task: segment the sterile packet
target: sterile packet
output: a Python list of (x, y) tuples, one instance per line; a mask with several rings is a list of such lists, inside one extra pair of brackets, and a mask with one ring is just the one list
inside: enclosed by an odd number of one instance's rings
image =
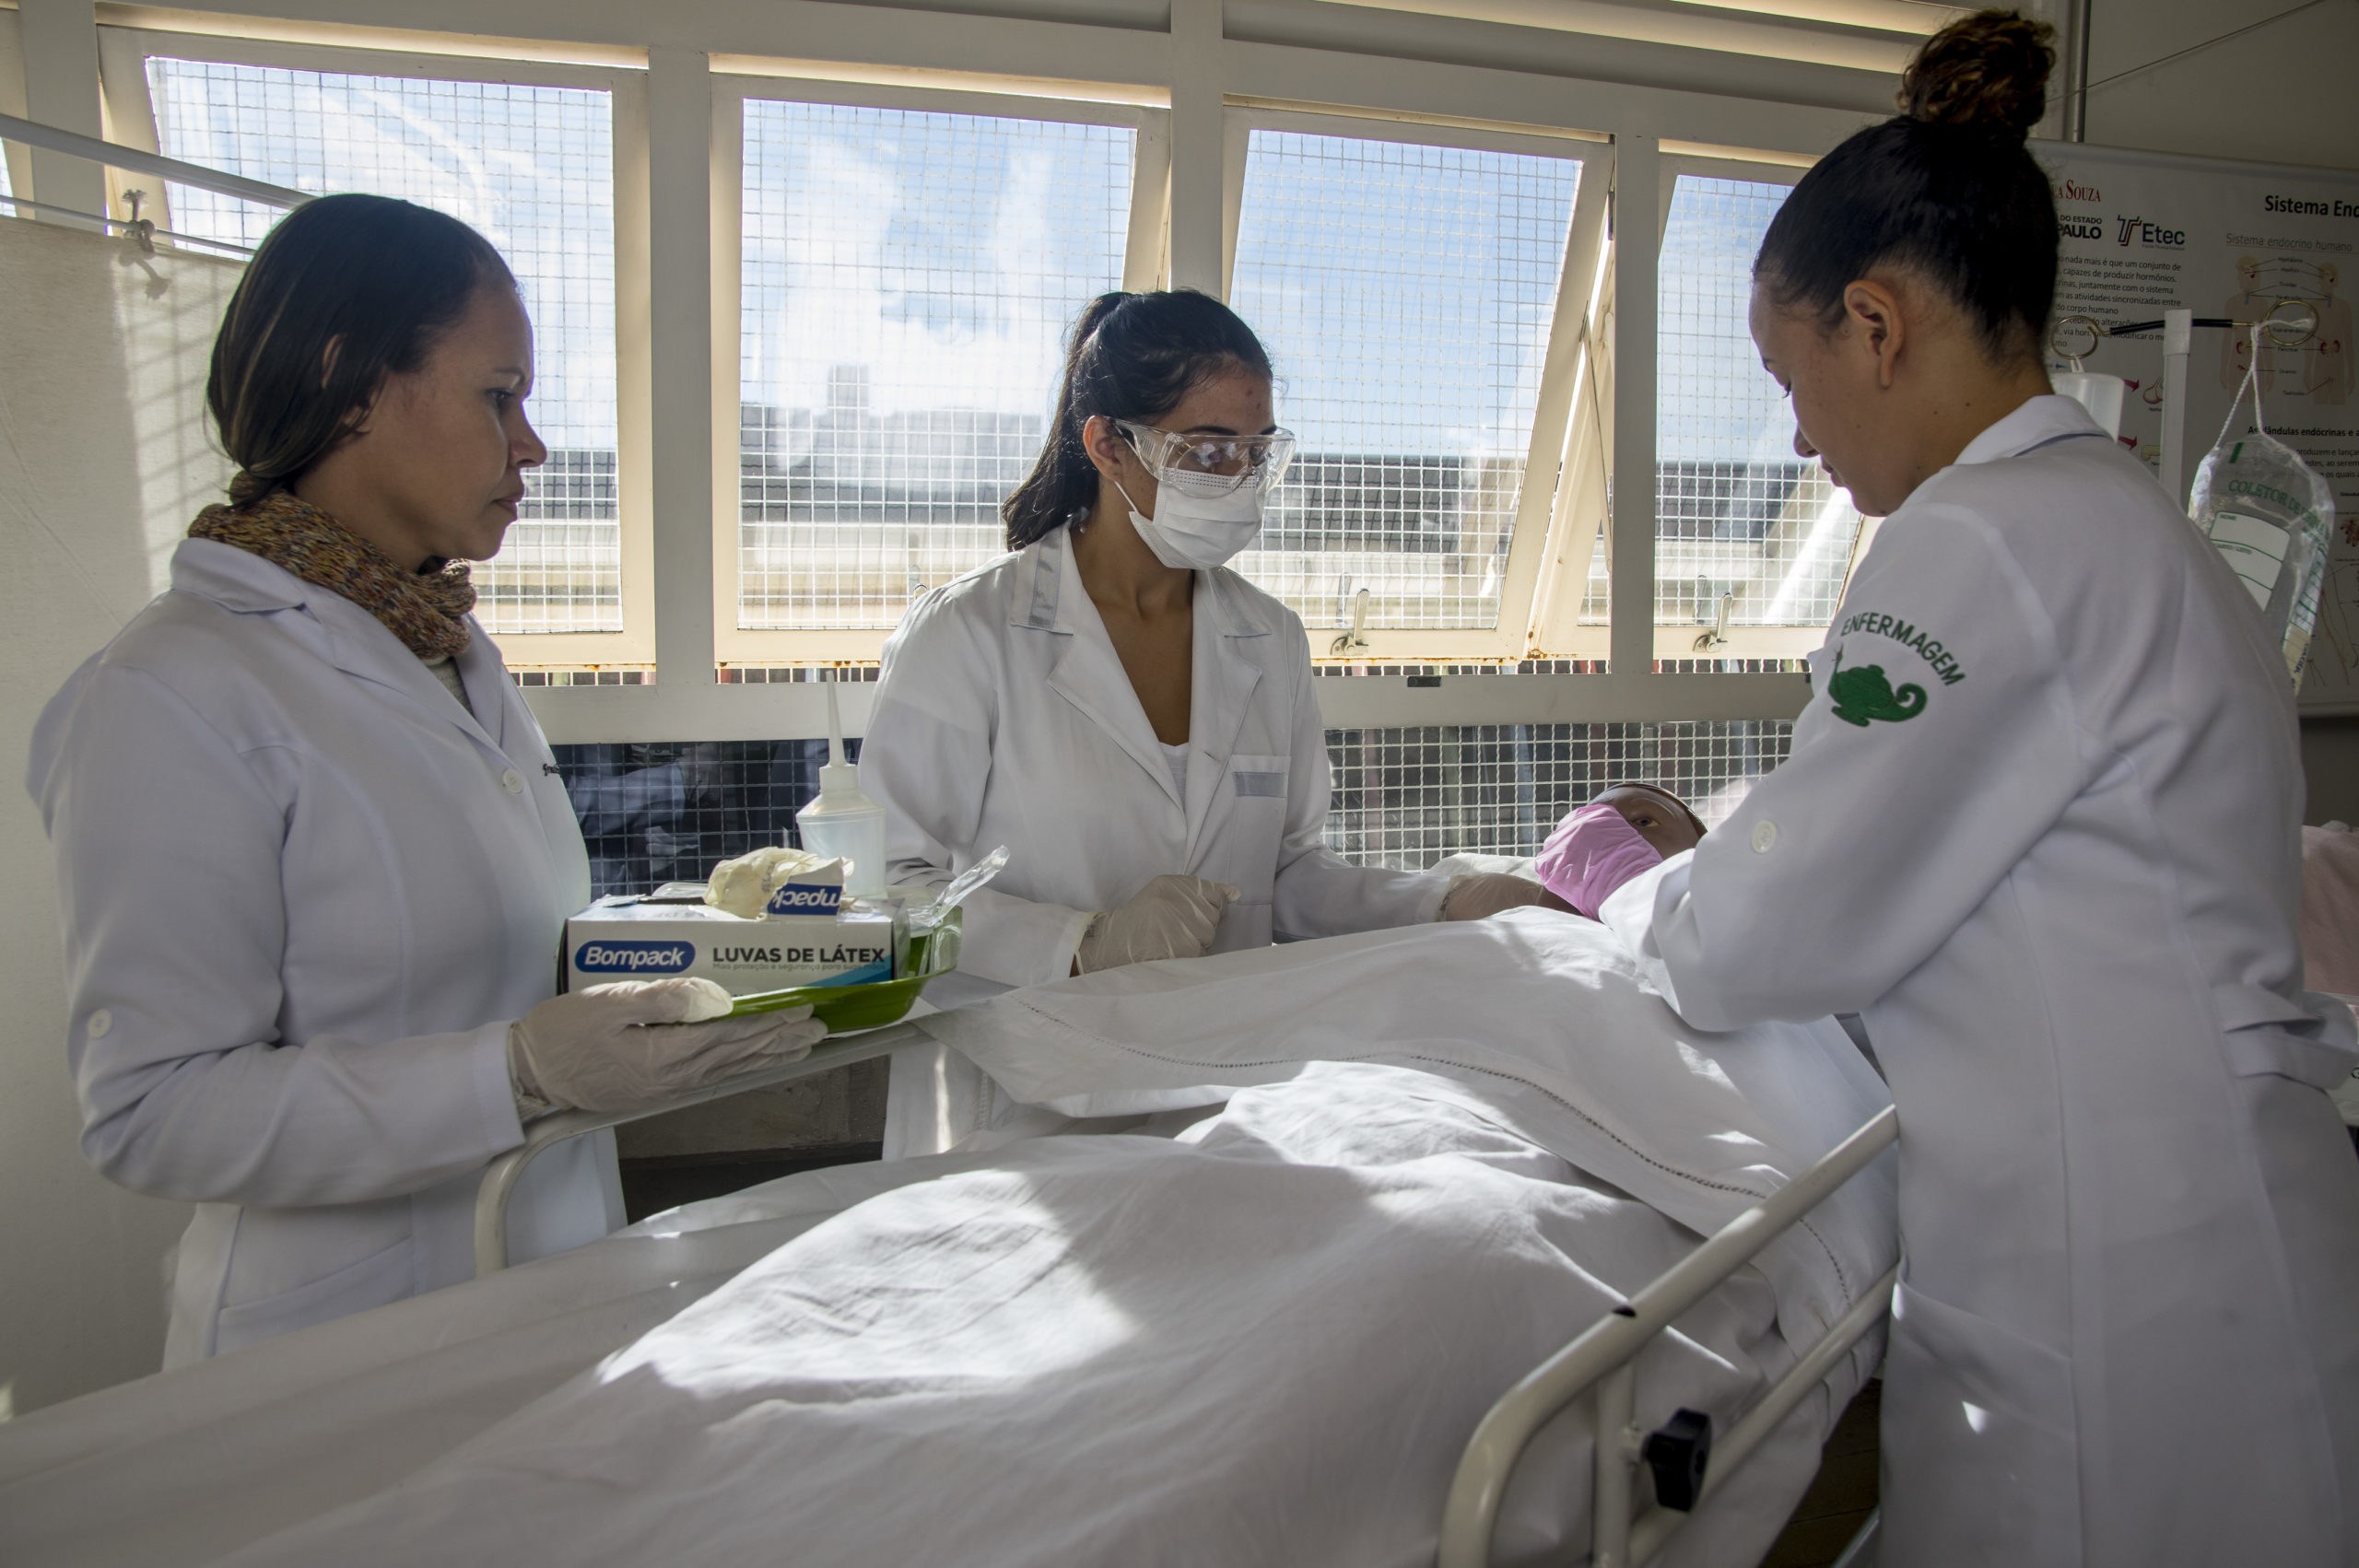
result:
[(1009, 850), (1003, 846), (995, 848), (923, 902), (899, 895), (894, 899), (904, 973), (939, 973), (957, 967), (962, 928), (957, 912), (968, 897), (996, 877), (1008, 861)]
[[(2257, 375), (2249, 370), (2217, 443), (2198, 467), (2189, 498), (2189, 517), (2214, 544), (2262, 613), (2298, 687), (2306, 661), (2326, 570), (2335, 510), (2332, 486), (2291, 449), (2263, 428)], [(2254, 394), (2253, 433), (2230, 438), (2247, 388)], [(2260, 363), (2257, 327), (2253, 365)]]

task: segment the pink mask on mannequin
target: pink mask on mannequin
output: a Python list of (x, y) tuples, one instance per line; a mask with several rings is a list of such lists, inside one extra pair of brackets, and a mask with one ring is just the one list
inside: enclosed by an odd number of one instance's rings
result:
[(1602, 901), (1628, 881), (1661, 862), (1662, 857), (1611, 803), (1597, 802), (1573, 812), (1556, 827), (1536, 858), (1535, 872), (1542, 883), (1569, 903), (1578, 913), (1594, 919)]

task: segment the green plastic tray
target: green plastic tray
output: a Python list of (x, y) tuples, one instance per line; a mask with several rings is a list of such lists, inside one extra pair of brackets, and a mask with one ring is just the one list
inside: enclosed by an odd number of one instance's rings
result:
[(746, 1016), (809, 1005), (814, 1016), (836, 1035), (886, 1026), (904, 1018), (932, 978), (956, 967), (959, 945), (958, 912), (954, 910), (950, 921), (934, 933), (911, 939), (910, 958), (912, 973), (891, 980), (832, 987), (803, 987), (737, 996), (728, 1016)]

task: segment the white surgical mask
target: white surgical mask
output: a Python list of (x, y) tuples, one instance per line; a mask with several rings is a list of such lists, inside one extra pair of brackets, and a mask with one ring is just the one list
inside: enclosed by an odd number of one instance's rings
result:
[(1185, 475), (1159, 475), (1155, 518), (1144, 517), (1118, 481), (1115, 486), (1127, 503), (1131, 524), (1160, 562), (1174, 569), (1211, 569), (1224, 565), (1253, 542), (1262, 528), (1263, 490), (1256, 484), (1240, 485), (1216, 496), (1191, 495), (1184, 489)]

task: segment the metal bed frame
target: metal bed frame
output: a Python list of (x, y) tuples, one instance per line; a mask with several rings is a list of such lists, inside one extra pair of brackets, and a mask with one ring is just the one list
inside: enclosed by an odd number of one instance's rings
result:
[[(1584, 1394), (1593, 1399), (1595, 1445), (1590, 1568), (1640, 1568), (1888, 1312), (1898, 1264), (1878, 1280), (1724, 1435), (1713, 1441), (1708, 1419), (1687, 1410), (1652, 1434), (1634, 1424), (1635, 1361), (1655, 1336), (1897, 1141), (1897, 1113), (1888, 1106), (1766, 1200), (1743, 1213), (1519, 1382), (1485, 1415), (1464, 1451), (1446, 1503), (1437, 1568), (1487, 1568), (1498, 1512), (1510, 1477), (1532, 1436)], [(487, 1166), (478, 1193), (474, 1237), (477, 1278), (507, 1267), (507, 1206), (523, 1169), (546, 1147), (584, 1133), (738, 1094), (769, 1088), (932, 1041), (921, 1030), (904, 1023), (823, 1042), (799, 1062), (724, 1081), (649, 1109), (614, 1115), (565, 1110), (530, 1122), (524, 1142)], [(1654, 1473), (1656, 1504), (1634, 1517), (1635, 1479), (1642, 1464)], [(1872, 1517), (1844, 1556), (1855, 1562), (1877, 1527)]]
[[(1870, 1330), (1887, 1316), (1899, 1265), (1886, 1271), (1716, 1444), (1708, 1420), (1684, 1410), (1665, 1428), (1648, 1434), (1634, 1424), (1635, 1360), (1653, 1337), (1894, 1144), (1898, 1137), (1897, 1111), (1888, 1106), (1765, 1201), (1745, 1211), (1518, 1383), (1493, 1406), (1466, 1446), (1445, 1506), (1438, 1568), (1486, 1568), (1498, 1511), (1510, 1476), (1533, 1434), (1584, 1393), (1593, 1398), (1595, 1436), (1590, 1568), (1637, 1568), (1659, 1553), (1672, 1535)], [(1657, 1505), (1633, 1517), (1634, 1477), (1642, 1463), (1654, 1472)]]

